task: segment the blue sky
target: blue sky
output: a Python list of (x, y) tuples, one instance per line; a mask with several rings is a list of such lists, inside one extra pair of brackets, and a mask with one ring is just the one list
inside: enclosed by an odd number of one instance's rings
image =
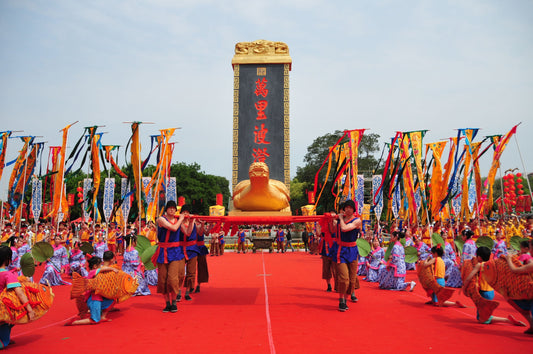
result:
[[(533, 172), (533, 127), (533, 1), (332, 1), (310, 0), (258, 1), (53, 1), (2, 0), (0, 6), (0, 130), (25, 130), (22, 134), (39, 135), (51, 145), (60, 145), (60, 129), (71, 122), (81, 121), (71, 129), (70, 142), (78, 138), (84, 126), (105, 125), (103, 143), (126, 145), (131, 130), (124, 121), (146, 121), (156, 123), (143, 126), (140, 133), (147, 137), (165, 128), (181, 127), (172, 140), (178, 142), (173, 161), (198, 162), (205, 172), (231, 178), (233, 76), (231, 61), (236, 43), (261, 39), (287, 42), (293, 62), (291, 77), (291, 176), (301, 164), (307, 148), (315, 138), (335, 130), (368, 128), (386, 142), (396, 131), (429, 130), (423, 142), (427, 143), (455, 136), (457, 128), (481, 128), (480, 136), (505, 133), (520, 121), (517, 137), (527, 172)], [(514, 138), (502, 158), (502, 169), (522, 167)], [(5, 198), (11, 168), (5, 170), (0, 185), (0, 198)], [(8, 147), (8, 159), (14, 158), (22, 143), (11, 138)], [(485, 155), (481, 173), (487, 175), (491, 157)], [(148, 155), (148, 139), (143, 144), (143, 156)], [(125, 163), (123, 152), (118, 164)]]

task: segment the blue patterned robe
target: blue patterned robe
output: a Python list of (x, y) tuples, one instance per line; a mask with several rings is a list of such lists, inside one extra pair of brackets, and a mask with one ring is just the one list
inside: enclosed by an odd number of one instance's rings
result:
[(456, 255), (450, 243), (445, 242), (445, 249), (444, 256), (442, 257), (446, 268), (445, 273), (445, 286), (458, 288), (462, 287), (462, 282), (461, 273), (459, 269), (455, 263), (456, 259)]
[(357, 274), (361, 276), (367, 276), (368, 274), (368, 266), (367, 268), (368, 257), (363, 257), (359, 256), (358, 265), (358, 272)]
[(419, 242), (418, 245), (414, 246), (417, 248), (419, 259), (419, 261), (423, 261), (428, 259), (427, 258), (431, 255), (431, 249), (427, 244), (423, 242)]
[(61, 277), (61, 269), (66, 267), (68, 263), (67, 251), (65, 247), (61, 245), (57, 246), (53, 245), (54, 253), (50, 259), (46, 261), (46, 265), (45, 270), (40, 281), (43, 285), (48, 283), (53, 286), (58, 285), (70, 285), (70, 283), (63, 281)]
[(99, 242), (94, 244), (94, 251), (92, 255), (95, 256), (100, 257), (98, 258), (103, 259), (103, 255), (105, 251), (108, 251), (108, 246), (106, 242)]
[(466, 260), (470, 260), (476, 257), (476, 255), (477, 247), (475, 243), (472, 239), (468, 239), (464, 244), (463, 246), (461, 258), (461, 264)]
[(392, 249), (391, 255), (391, 259), (388, 263), (386, 268), (382, 268), (379, 275), (379, 286), (381, 289), (398, 290), (405, 290), (410, 283), (405, 282), (406, 269), (405, 262), (405, 254), (403, 245), (399, 242), (396, 242)]
[(82, 251), (78, 249), (79, 250), (72, 250), (70, 254), (70, 256), (69, 265), (70, 265), (68, 274), (70, 275), (74, 272), (78, 273), (84, 277), (88, 277), (88, 272), (86, 268), (86, 258)]
[(492, 255), (493, 253), (495, 259), (500, 257), (502, 255), (507, 255), (508, 252), (507, 247), (505, 240), (499, 240), (501, 241), (494, 240), (494, 244), (492, 250)]
[(371, 252), (367, 258), (368, 259), (367, 264), (368, 270), (368, 274), (365, 280), (369, 282), (378, 282), (379, 278), (379, 274), (380, 270), (386, 268), (383, 261), (385, 253), (384, 249), (380, 247)]
[(124, 252), (122, 270), (125, 272), (138, 279), (139, 285), (136, 292), (135, 292), (134, 296), (143, 295), (150, 295), (151, 293), (146, 280), (144, 274), (141, 270), (141, 264), (139, 256), (138, 251), (132, 247), (131, 249)]

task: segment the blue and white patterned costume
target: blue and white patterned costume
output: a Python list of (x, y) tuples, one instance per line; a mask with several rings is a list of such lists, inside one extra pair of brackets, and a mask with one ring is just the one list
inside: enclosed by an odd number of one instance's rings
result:
[(66, 267), (68, 265), (68, 261), (67, 252), (65, 247), (61, 245), (53, 245), (54, 252), (52, 257), (46, 261), (46, 265), (45, 270), (40, 281), (43, 285), (48, 283), (53, 286), (58, 285), (70, 285), (70, 283), (63, 281), (61, 277), (61, 269)]
[(152, 269), (154, 270), (145, 270), (144, 274), (147, 284), (153, 286), (157, 286), (158, 278), (158, 273), (157, 269)]
[(464, 244), (463, 246), (461, 258), (461, 264), (466, 260), (470, 260), (476, 257), (476, 255), (477, 247), (475, 243), (472, 239), (468, 239)]
[(399, 242), (396, 242), (392, 249), (391, 255), (391, 259), (388, 263), (387, 267), (382, 269), (379, 276), (379, 286), (381, 289), (398, 290), (405, 290), (410, 283), (405, 282), (406, 269), (405, 262), (405, 254), (403, 245)]
[(445, 242), (445, 249), (444, 255), (442, 258), (444, 262), (446, 270), (445, 271), (445, 285), (448, 287), (453, 287), (458, 288), (462, 287), (462, 281), (460, 269), (455, 265), (456, 255), (450, 243)]
[(98, 242), (94, 244), (94, 251), (92, 255), (95, 256), (100, 257), (98, 258), (103, 259), (103, 255), (105, 251), (108, 251), (108, 246), (106, 242)]
[(71, 250), (69, 264), (70, 265), (68, 274), (70, 275), (74, 272), (78, 273), (84, 277), (88, 277), (88, 272), (86, 268), (86, 260), (85, 256), (82, 251), (78, 249)]
[(132, 247), (124, 252), (122, 270), (125, 272), (138, 279), (139, 285), (136, 292), (135, 292), (134, 296), (143, 295), (150, 295), (151, 293), (143, 273), (141, 270), (141, 264), (139, 256), (137, 250)]
[(431, 250), (429, 246), (425, 243), (424, 242), (420, 242), (415, 246), (417, 249), (418, 253), (419, 261), (423, 261), (427, 259), (431, 254)]
[(358, 265), (358, 272), (357, 274), (361, 276), (367, 276), (368, 274), (367, 261), (368, 263), (368, 257), (363, 257), (359, 256)]
[(385, 268), (383, 260), (384, 259), (385, 251), (380, 247), (371, 252), (367, 258), (368, 259), (367, 264), (368, 270), (368, 274), (365, 280), (369, 282), (378, 282), (378, 278), (380, 270)]
[(505, 244), (505, 240), (499, 240), (501, 241), (494, 240), (494, 244), (492, 250), (492, 255), (493, 253), (495, 259), (500, 257), (502, 255), (507, 255), (508, 252), (506, 242)]

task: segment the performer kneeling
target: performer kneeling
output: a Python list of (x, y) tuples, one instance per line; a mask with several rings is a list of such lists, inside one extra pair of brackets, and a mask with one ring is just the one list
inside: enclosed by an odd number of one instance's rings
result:
[[(113, 303), (113, 300), (105, 298), (90, 291), (88, 291), (85, 296), (85, 300), (90, 311), (90, 318), (79, 319), (75, 318), (65, 324), (66, 326), (73, 325), (95, 324), (102, 322), (108, 322), (112, 320), (106, 318), (108, 310)], [(102, 261), (99, 257), (93, 256), (88, 260), (89, 270), (88, 279), (95, 278), (101, 270), (108, 270), (118, 272), (118, 269), (111, 267), (102, 267)]]

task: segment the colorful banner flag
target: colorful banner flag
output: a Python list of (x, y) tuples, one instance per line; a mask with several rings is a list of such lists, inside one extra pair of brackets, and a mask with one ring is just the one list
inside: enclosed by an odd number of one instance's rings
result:
[(122, 178), (121, 181), (121, 196), (122, 202), (121, 207), (122, 215), (124, 222), (124, 227), (128, 219), (131, 207), (130, 187), (130, 186), (129, 182), (127, 178)]
[(516, 133), (517, 125), (516, 125), (504, 136), (503, 136), (495, 146), (492, 164), (486, 181), (487, 186), (483, 194), (486, 196), (486, 208), (489, 209), (492, 207), (493, 201), (493, 186), (497, 170), (501, 166), (499, 161), (503, 152), (507, 145), (511, 137)]
[(39, 179), (34, 177), (33, 179), (32, 177), (32, 199), (31, 208), (35, 224), (37, 224), (42, 210), (42, 180)]
[(357, 211), (358, 215), (362, 215), (364, 204), (364, 176), (362, 175), (357, 175), (357, 188), (356, 199)]
[(61, 159), (60, 160), (57, 172), (54, 179), (54, 189), (52, 203), (52, 209), (50, 213), (45, 218), (56, 217), (60, 210), (64, 216), (68, 214), (68, 203), (64, 203), (63, 200), (67, 198), (64, 194), (64, 185), (63, 181), (65, 168), (65, 158), (67, 143), (68, 131), (71, 125), (69, 125), (62, 129), (63, 133), (62, 144), (60, 155)]
[[(365, 130), (366, 129), (361, 129), (357, 130), (349, 130), (349, 140), (348, 144), (349, 148), (350, 168), (350, 180), (352, 184), (350, 189), (351, 193), (351, 199), (354, 200), (356, 199), (356, 192), (358, 189), (358, 153), (358, 148)], [(362, 205), (361, 210), (362, 212)]]
[(113, 210), (114, 198), (115, 182), (114, 178), (105, 178), (104, 185), (103, 209), (103, 212), (106, 223), (111, 221), (111, 215)]
[(377, 220), (380, 220), (383, 208), (383, 192), (381, 188), (380, 187), (382, 183), (382, 178), (384, 178), (380, 175), (374, 175), (372, 178), (372, 193), (374, 201), (374, 211), (376, 215)]
[(175, 202), (177, 202), (177, 197), (176, 178), (174, 177), (169, 177), (167, 181), (166, 194), (166, 202), (170, 201), (171, 200)]
[(89, 204), (88, 197), (89, 193), (92, 189), (92, 179), (90, 178), (85, 178), (83, 181), (83, 202), (82, 206), (83, 210), (83, 219), (84, 221), (88, 221), (90, 217), (89, 212), (88, 214)]
[(0, 132), (0, 180), (1, 180), (3, 172), (6, 153), (7, 151), (7, 141), (11, 134), (11, 131)]

